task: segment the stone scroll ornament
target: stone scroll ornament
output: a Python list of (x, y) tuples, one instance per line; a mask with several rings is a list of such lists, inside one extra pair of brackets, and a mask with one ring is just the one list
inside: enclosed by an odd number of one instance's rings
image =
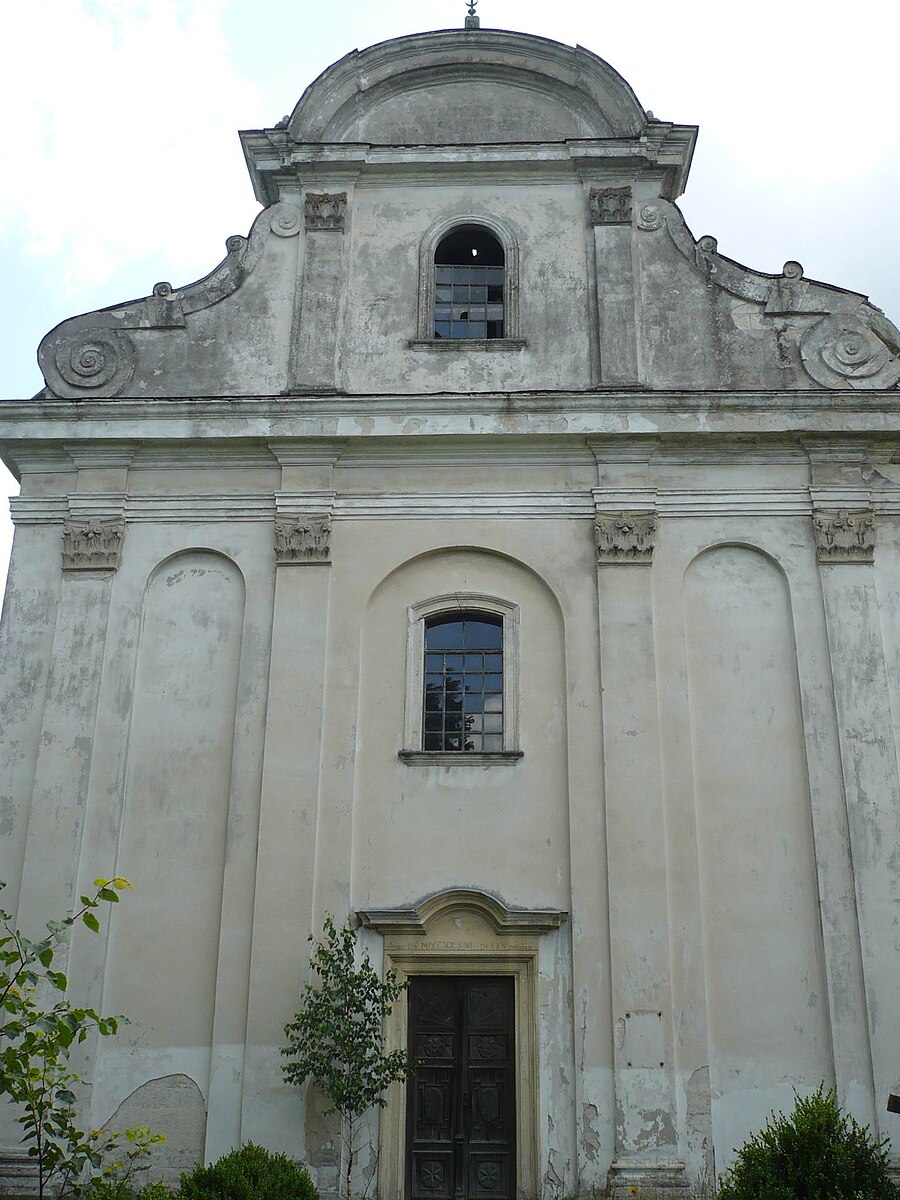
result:
[(857, 563), (870, 563), (874, 562), (875, 532), (874, 513), (869, 509), (857, 510), (842, 510), (831, 512), (817, 512), (814, 516), (814, 528), (817, 558), (820, 564)]
[(632, 217), (632, 194), (629, 186), (619, 188), (592, 188), (590, 192), (591, 225), (630, 225)]
[(598, 515), (595, 520), (595, 542), (597, 550), (598, 564), (620, 563), (651, 563), (658, 525), (656, 514), (624, 512)]
[(116, 570), (119, 565), (125, 530), (124, 521), (72, 520), (63, 523), (62, 565), (64, 570)]
[(801, 358), (805, 369), (814, 381), (825, 387), (848, 389), (893, 389), (900, 381), (900, 359), (897, 355), (897, 348), (888, 344), (879, 334), (878, 328), (868, 325), (855, 315), (834, 314), (827, 317), (808, 330), (800, 344)]
[(307, 193), (305, 197), (305, 227), (307, 231), (344, 231), (347, 202), (347, 192), (333, 194), (321, 194)]
[(275, 555), (277, 564), (326, 563), (330, 561), (330, 544), (331, 522), (328, 516), (301, 516), (296, 518), (278, 519), (275, 524)]
[(40, 364), (47, 383), (55, 394), (65, 398), (117, 395), (131, 379), (135, 366), (135, 347), (130, 337), (124, 331), (112, 329), (86, 329), (60, 335), (41, 346)]

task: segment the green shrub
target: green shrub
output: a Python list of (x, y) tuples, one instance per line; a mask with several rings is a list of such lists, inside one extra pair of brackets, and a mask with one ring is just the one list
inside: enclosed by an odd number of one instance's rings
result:
[(171, 1200), (173, 1195), (172, 1191), (161, 1182), (157, 1180), (147, 1184), (140, 1190), (139, 1195), (140, 1200)]
[(308, 1173), (283, 1154), (273, 1154), (259, 1146), (248, 1143), (239, 1149), (232, 1151), (208, 1167), (198, 1166), (191, 1172), (182, 1175), (180, 1186), (176, 1194), (178, 1200), (318, 1200), (318, 1193)]
[(814, 1094), (806, 1098), (797, 1096), (794, 1109), (790, 1116), (772, 1114), (764, 1129), (750, 1138), (737, 1152), (737, 1161), (719, 1186), (719, 1200), (886, 1200), (899, 1200), (889, 1177), (885, 1142), (876, 1142), (865, 1128), (840, 1110), (834, 1089), (826, 1090), (822, 1084)]

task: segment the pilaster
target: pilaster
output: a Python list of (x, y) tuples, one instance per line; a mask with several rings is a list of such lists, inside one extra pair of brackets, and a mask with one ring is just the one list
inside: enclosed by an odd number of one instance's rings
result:
[[(29, 913), (29, 926), (69, 908), (74, 898), (89, 786), (97, 709), (111, 597), (125, 534), (123, 492), (105, 495), (101, 514), (88, 518), (80, 516), (79, 495), (69, 496), (69, 516), (60, 529), (58, 547), (61, 582), (35, 772), (22, 873), (20, 911)], [(81, 469), (90, 474), (94, 466), (86, 462)]]
[(896, 1083), (896, 1047), (900, 1041), (900, 1010), (895, 1000), (900, 992), (900, 879), (896, 867), (896, 849), (900, 842), (900, 788), (885, 657), (874, 574), (875, 526), (871, 508), (846, 496), (846, 486), (814, 489), (813, 524), (825, 614), (853, 868), (869, 1038), (876, 1099), (875, 1118), (882, 1137), (893, 1132), (885, 1119), (884, 1100)]
[(343, 270), (343, 247), (348, 195), (346, 191), (334, 192), (307, 192), (304, 202), (305, 247), (299, 297), (291, 345), (290, 390), (334, 391), (336, 384), (336, 352)]
[(635, 278), (632, 219), (633, 198), (630, 187), (593, 187), (589, 193), (590, 215), (593, 232), (598, 311), (601, 381), (604, 386), (636, 384), (639, 379), (637, 321), (635, 307)]
[[(283, 491), (276, 493), (276, 519), (272, 532), (275, 590), (258, 846), (258, 859), (248, 1006), (246, 1068), (241, 1127), (242, 1138), (270, 1144), (294, 1144), (304, 1127), (302, 1094), (296, 1088), (280, 1087), (284, 1024), (294, 1013), (279, 1007), (279, 997), (298, 998), (304, 980), (312, 913), (329, 598), (331, 585), (330, 546), (334, 492), (329, 486), (340, 443), (271, 443), (271, 448), (281, 462)], [(270, 986), (273, 977), (283, 980), (275, 997)]]
[(648, 481), (649, 449), (637, 449), (611, 472), (603, 462), (603, 446), (595, 446), (603, 486), (594, 490), (597, 557), (610, 913), (611, 970), (613, 991), (616, 1152), (609, 1179), (613, 1196), (629, 1197), (632, 1188), (651, 1189), (656, 1196), (682, 1195), (687, 1182), (683, 1163), (679, 1161), (673, 1054), (672, 1004), (666, 854), (651, 564), (657, 533), (654, 493)]

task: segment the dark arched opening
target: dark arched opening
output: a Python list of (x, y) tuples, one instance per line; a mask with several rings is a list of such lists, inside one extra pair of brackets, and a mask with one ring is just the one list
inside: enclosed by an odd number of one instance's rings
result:
[(505, 258), (503, 248), (497, 238), (483, 227), (471, 225), (456, 227), (440, 241), (435, 252), (434, 338), (467, 339), (503, 338), (504, 334), (504, 288)]

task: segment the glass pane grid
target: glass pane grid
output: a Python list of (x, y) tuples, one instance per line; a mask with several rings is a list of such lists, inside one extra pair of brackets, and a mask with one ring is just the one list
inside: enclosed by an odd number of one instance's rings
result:
[(504, 267), (487, 267), (435, 266), (434, 338), (468, 339), (503, 337), (503, 283)]
[(503, 750), (502, 627), (499, 623), (476, 620), (443, 620), (426, 628), (425, 678), (423, 723), (423, 750), (467, 753)]

